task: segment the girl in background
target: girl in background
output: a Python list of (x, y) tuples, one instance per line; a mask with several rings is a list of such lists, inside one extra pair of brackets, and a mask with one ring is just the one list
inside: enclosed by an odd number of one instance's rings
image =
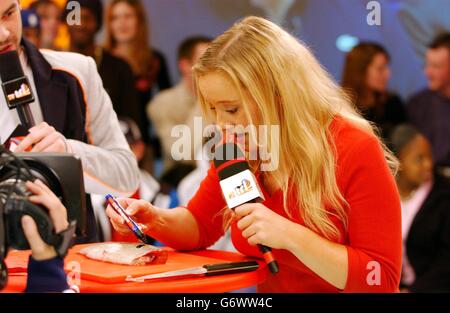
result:
[(411, 125), (403, 124), (393, 130), (390, 139), (391, 148), (395, 152), (401, 163), (399, 172), (396, 179), (401, 198), (402, 214), (403, 255), (402, 287), (406, 290), (413, 292), (450, 292), (450, 184), (448, 179), (433, 173), (433, 159), (429, 141)]
[(129, 63), (135, 75), (135, 87), (138, 91), (139, 97), (140, 113), (141, 119), (138, 123), (145, 143), (152, 145), (154, 157), (161, 157), (161, 151), (159, 140), (152, 134), (151, 127), (151, 123), (146, 114), (146, 107), (153, 95), (162, 90), (171, 87), (171, 83), (165, 57), (159, 52), (151, 47), (149, 39), (149, 27), (144, 6), (139, 0), (112, 0), (108, 8), (106, 14), (106, 39), (105, 48), (116, 56), (121, 57)]

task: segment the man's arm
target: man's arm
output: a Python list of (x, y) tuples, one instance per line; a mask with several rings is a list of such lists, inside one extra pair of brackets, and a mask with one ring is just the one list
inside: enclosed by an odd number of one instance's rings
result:
[(105, 194), (110, 193), (120, 196), (131, 196), (137, 188), (139, 180), (139, 173), (136, 159), (131, 151), (121, 130), (110, 99), (103, 87), (102, 81), (92, 58), (70, 53), (53, 53), (53, 63), (67, 71), (76, 77), (82, 90), (86, 104), (85, 124), (80, 126), (86, 129), (88, 143), (75, 140), (68, 140), (52, 126), (44, 122), (31, 128), (28, 134), (17, 147), (15, 152), (23, 152), (31, 148), (33, 152), (69, 152), (77, 154), (81, 158), (84, 174), (85, 188), (87, 193)]
[(90, 144), (74, 140), (67, 140), (70, 150), (81, 158), (82, 161), (85, 180), (85, 185), (87, 193), (107, 193), (111, 192), (123, 196), (128, 196), (134, 193), (137, 188), (139, 180), (139, 173), (136, 159), (129, 147), (119, 125), (116, 113), (113, 109), (111, 101), (104, 88), (94, 62), (90, 57), (88, 59), (89, 66), (86, 90), (87, 104), (88, 102), (86, 115), (88, 136), (90, 140)]

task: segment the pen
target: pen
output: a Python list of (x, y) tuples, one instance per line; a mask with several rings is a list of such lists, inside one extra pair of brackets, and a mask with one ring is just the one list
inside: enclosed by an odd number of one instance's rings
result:
[(126, 212), (125, 210), (119, 203), (112, 195), (108, 194), (105, 198), (107, 202), (124, 220), (126, 224), (129, 228), (136, 236), (139, 239), (144, 243), (146, 244), (150, 244), (151, 240), (149, 236), (142, 232), (141, 228), (138, 225)]

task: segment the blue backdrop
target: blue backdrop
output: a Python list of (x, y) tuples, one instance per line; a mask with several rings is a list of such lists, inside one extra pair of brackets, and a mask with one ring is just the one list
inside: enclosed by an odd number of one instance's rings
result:
[(164, 53), (169, 62), (172, 79), (176, 82), (179, 78), (176, 61), (176, 52), (178, 44), (187, 36), (201, 34), (215, 37), (232, 25), (237, 20), (248, 15), (257, 15), (271, 18), (281, 24), (311, 47), (321, 62), (332, 74), (336, 79), (340, 80), (345, 53), (337, 48), (336, 42), (340, 35), (343, 43), (350, 43), (353, 37), (363, 40), (375, 40), (386, 46), (392, 57), (392, 77), (390, 88), (405, 97), (425, 86), (426, 81), (422, 71), (425, 46), (437, 33), (445, 29), (450, 30), (450, 0), (384, 0), (376, 1), (381, 7), (380, 25), (368, 26), (367, 15), (372, 11), (367, 9), (368, 0), (144, 0), (150, 20), (152, 45)]

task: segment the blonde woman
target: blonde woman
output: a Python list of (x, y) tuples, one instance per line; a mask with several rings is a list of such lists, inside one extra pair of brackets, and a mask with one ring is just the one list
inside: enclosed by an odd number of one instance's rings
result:
[[(256, 245), (261, 244), (272, 247), (281, 271), (276, 275), (269, 274), (267, 280), (258, 286), (259, 292), (393, 292), (398, 290), (401, 268), (401, 222), (399, 198), (389, 163), (395, 168), (396, 161), (380, 142), (369, 123), (358, 115), (340, 89), (333, 81), (306, 47), (273, 23), (257, 17), (249, 17), (238, 23), (215, 40), (202, 58), (194, 67), (197, 92), (205, 114), (213, 118), (220, 127), (226, 128), (230, 125), (280, 125), (278, 167), (271, 171), (261, 171), (258, 166), (261, 162), (257, 160), (251, 163), (267, 200), (259, 204), (246, 204), (236, 208), (231, 224), (232, 239), (235, 246), (242, 253), (251, 256), (262, 257)], [(185, 250), (203, 249), (213, 244), (224, 232), (224, 225), (229, 214), (225, 210), (218, 179), (213, 164), (197, 193), (185, 208), (162, 210), (140, 200), (120, 200), (145, 228), (149, 235), (176, 249)], [(115, 228), (121, 232), (129, 232), (120, 217), (109, 208), (108, 213)], [(277, 150), (267, 145), (268, 152)]]

